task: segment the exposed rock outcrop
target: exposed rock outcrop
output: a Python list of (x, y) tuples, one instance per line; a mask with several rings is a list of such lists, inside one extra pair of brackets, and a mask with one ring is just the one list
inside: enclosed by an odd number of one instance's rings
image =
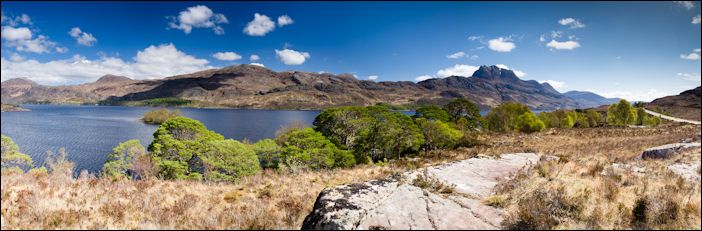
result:
[(672, 157), (674, 155), (678, 154), (683, 151), (693, 148), (700, 148), (702, 144), (698, 143), (675, 143), (673, 144), (668, 144), (660, 146), (647, 149), (639, 156), (639, 159), (664, 159)]
[(482, 204), (482, 200), (491, 194), (498, 183), (509, 180), (521, 171), (527, 171), (540, 160), (540, 156), (532, 153), (503, 154), (499, 159), (489, 158), (474, 158), (443, 165), (418, 169), (392, 178), (340, 186), (322, 191), (317, 198), (313, 210), (305, 219), (302, 229), (331, 229), (335, 230), (346, 229), (498, 229), (502, 219), (503, 210)]

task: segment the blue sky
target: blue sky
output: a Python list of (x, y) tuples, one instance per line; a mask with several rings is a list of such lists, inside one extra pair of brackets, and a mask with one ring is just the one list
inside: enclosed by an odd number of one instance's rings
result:
[[(258, 63), (276, 71), (292, 70), (355, 74), (358, 78), (379, 81), (414, 81), (451, 75), (470, 75), (478, 66), (499, 64), (516, 71), (525, 79), (548, 81), (560, 91), (587, 90), (611, 97), (621, 97), (633, 100), (650, 100), (661, 96), (675, 94), (700, 85), (700, 7), (698, 3), (654, 2), (593, 3), (541, 2), (230, 2), (6, 2), (2, 1), (2, 80), (17, 77), (27, 77), (43, 84), (58, 85), (91, 82), (105, 74), (119, 74), (138, 79), (150, 79), (243, 63)], [(250, 59), (255, 53), (259, 60)]]

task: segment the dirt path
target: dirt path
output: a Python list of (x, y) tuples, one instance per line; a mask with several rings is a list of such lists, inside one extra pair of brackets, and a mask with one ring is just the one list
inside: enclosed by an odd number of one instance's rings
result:
[(652, 111), (648, 110), (649, 109), (644, 109), (648, 114), (659, 117), (663, 119), (669, 120), (677, 122), (689, 123), (699, 125), (702, 123), (699, 121), (688, 120), (674, 117), (668, 116)]

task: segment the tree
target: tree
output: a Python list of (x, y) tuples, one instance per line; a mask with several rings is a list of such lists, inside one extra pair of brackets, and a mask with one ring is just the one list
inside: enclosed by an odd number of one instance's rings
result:
[(202, 155), (202, 161), (205, 167), (204, 178), (205, 180), (214, 181), (232, 181), (244, 176), (252, 175), (261, 170), (258, 158), (252, 148), (238, 141), (229, 139), (227, 140), (218, 140), (208, 142), (207, 150)]
[(32, 158), (29, 156), (20, 152), (18, 146), (11, 138), (4, 135), (0, 135), (1, 143), (0, 141), (1, 157), (1, 168), (12, 168), (16, 167), (22, 169), (26, 169), (32, 166), (33, 162)]
[(519, 130), (518, 122), (517, 117), (525, 113), (529, 113), (531, 112), (527, 106), (525, 105), (514, 102), (506, 102), (501, 104), (497, 107), (491, 110), (486, 117), (487, 124), (490, 130), (500, 132), (515, 131)]
[(281, 157), (286, 164), (297, 163), (302, 164), (305, 168), (316, 169), (329, 169), (339, 167), (350, 167), (355, 164), (355, 160), (353, 154), (346, 150), (342, 150), (338, 148), (328, 139), (319, 132), (315, 131), (311, 128), (305, 128), (305, 129), (294, 131), (290, 134), (282, 149)]
[(639, 125), (644, 125), (644, 123), (646, 119), (647, 116), (648, 118), (648, 115), (642, 107), (636, 107), (636, 118), (634, 124)]
[(146, 178), (151, 172), (147, 170), (153, 169), (153, 166), (147, 168), (139, 164), (145, 161), (151, 162), (145, 158), (150, 158), (145, 148), (141, 145), (139, 140), (129, 140), (118, 145), (109, 156), (108, 159), (103, 166), (102, 172), (103, 176), (115, 178), (128, 178), (137, 179)]
[(167, 109), (161, 109), (157, 110), (153, 110), (145, 113), (142, 119), (143, 122), (147, 124), (160, 124), (171, 118), (177, 117), (181, 114), (179, 110), (172, 111), (172, 112)]
[(657, 116), (645, 116), (643, 120), (643, 125), (650, 126), (656, 126), (660, 125), (661, 121), (661, 119)]
[(601, 123), (601, 119), (602, 121), (600, 113), (594, 110), (590, 109), (585, 111), (586, 115), (590, 127), (595, 127), (599, 126), (602, 122)]
[(452, 148), (456, 146), (463, 135), (461, 132), (453, 128), (447, 123), (443, 122), (439, 120), (427, 120), (419, 117), (416, 121), (422, 131), (424, 135), (425, 141), (425, 147), (430, 150), (433, 150), (439, 148)]
[(260, 164), (261, 168), (268, 168), (277, 169), (278, 167), (280, 155), (282, 149), (274, 140), (270, 139), (264, 139), (253, 144), (252, 147), (254, 151), (258, 157)]
[(436, 120), (444, 122), (448, 122), (450, 118), (449, 119), (449, 115), (445, 110), (438, 106), (434, 105), (430, 105), (426, 106), (423, 106), (417, 109), (415, 113), (414, 118), (423, 118), (429, 120)]
[(527, 112), (517, 117), (517, 126), (519, 131), (527, 133), (537, 132), (543, 130), (545, 126), (544, 123), (531, 112)]
[(465, 99), (455, 99), (446, 104), (443, 108), (448, 114), (451, 121), (457, 122), (459, 119), (463, 118), (467, 121), (464, 123), (467, 128), (472, 129), (478, 128), (480, 125), (480, 120), (481, 116), (479, 107), (473, 102), (469, 100)]
[(607, 121), (610, 125), (619, 126), (624, 126), (635, 123), (636, 117), (636, 112), (629, 102), (623, 99), (622, 99), (617, 103), (613, 104), (609, 106), (607, 114)]
[[(184, 117), (176, 117), (168, 120), (161, 124), (154, 134), (154, 140), (149, 146), (149, 150), (153, 158), (160, 167), (160, 171), (161, 177), (168, 179), (191, 179), (200, 177), (203, 173), (202, 168), (198, 168), (198, 163), (202, 162), (198, 155), (207, 151), (208, 142), (217, 141), (225, 140), (223, 136), (207, 129), (203, 124), (196, 120)], [(198, 173), (190, 177), (188, 176), (192, 173)]]

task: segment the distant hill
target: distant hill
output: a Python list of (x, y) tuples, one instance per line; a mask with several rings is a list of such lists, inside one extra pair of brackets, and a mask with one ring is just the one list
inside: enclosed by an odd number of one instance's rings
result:
[(700, 121), (702, 104), (702, 91), (701, 87), (697, 87), (697, 88), (685, 91), (676, 96), (668, 96), (656, 99), (646, 105), (647, 108), (654, 110), (661, 110), (675, 117)]
[(237, 65), (218, 69), (213, 69), (155, 80), (133, 80), (126, 77), (107, 75), (92, 83), (69, 86), (43, 86), (25, 79), (11, 79), (2, 83), (2, 101), (9, 103), (42, 102), (63, 104), (68, 103), (107, 103), (112, 104), (162, 98), (177, 98), (208, 103), (224, 107), (255, 108), (316, 109), (336, 106), (359, 105), (373, 105), (379, 103), (386, 103), (394, 105), (416, 105), (432, 103), (443, 103), (454, 98), (469, 98), (484, 108), (493, 107), (505, 101), (514, 101), (526, 104), (532, 108), (542, 110), (578, 107), (578, 102), (558, 92), (547, 84), (540, 84), (534, 80), (525, 81), (518, 78), (513, 71), (500, 68), (496, 66), (482, 66), (470, 77), (453, 76), (439, 79), (430, 79), (416, 83), (408, 81), (387, 82), (378, 82), (356, 79), (353, 75), (345, 74), (337, 75), (295, 71), (275, 72), (263, 67), (252, 65)]
[(604, 97), (592, 92), (584, 91), (570, 91), (562, 94), (574, 100), (578, 104), (577, 108), (592, 108), (597, 107), (603, 105), (608, 105), (619, 102), (620, 98), (608, 98)]

